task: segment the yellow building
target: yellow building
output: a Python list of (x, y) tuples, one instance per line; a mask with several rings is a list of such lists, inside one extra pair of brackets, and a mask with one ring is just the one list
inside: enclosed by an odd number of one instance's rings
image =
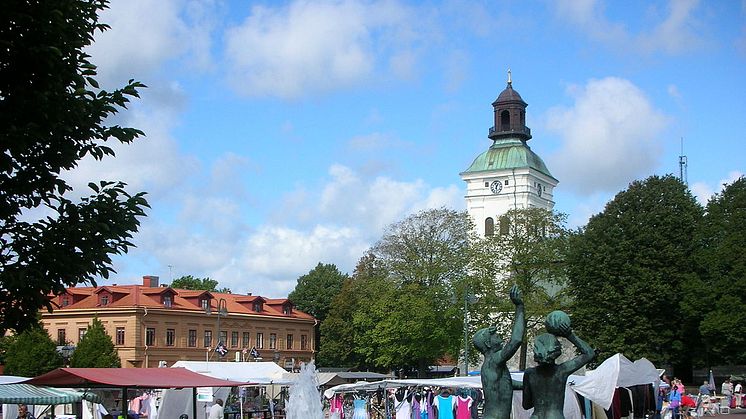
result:
[[(99, 318), (117, 348), (123, 367), (157, 367), (164, 362), (168, 367), (178, 360), (211, 361), (233, 361), (237, 356), (245, 360), (254, 360), (249, 351), (254, 347), (264, 361), (274, 361), (286, 369), (296, 368), (300, 362), (309, 362), (314, 356), (314, 328), (316, 321), (312, 316), (296, 309), (288, 299), (270, 299), (259, 296), (176, 289), (166, 286), (159, 286), (157, 276), (144, 276), (142, 285), (120, 285), (68, 288), (65, 293), (54, 298), (55, 310), (51, 313), (42, 310), (42, 325), (59, 345), (77, 345), (95, 315)], [(214, 350), (220, 341), (229, 352), (223, 358)]]

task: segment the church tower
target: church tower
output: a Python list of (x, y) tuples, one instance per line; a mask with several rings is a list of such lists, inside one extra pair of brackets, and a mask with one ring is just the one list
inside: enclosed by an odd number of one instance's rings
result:
[(507, 86), (492, 104), (494, 111), (494, 125), (489, 130), (488, 138), (492, 141), (492, 145), (477, 157), (469, 167), (459, 175), (467, 183), (466, 203), (468, 212), (476, 226), (479, 236), (493, 235), (508, 227), (509, 221), (501, 218), (508, 210), (535, 207), (551, 210), (554, 206), (553, 192), (558, 183), (557, 179), (552, 176), (542, 159), (530, 149), (527, 143), (532, 137), (530, 129), (525, 125), (525, 112), (527, 104), (512, 86), (511, 74), (509, 69)]

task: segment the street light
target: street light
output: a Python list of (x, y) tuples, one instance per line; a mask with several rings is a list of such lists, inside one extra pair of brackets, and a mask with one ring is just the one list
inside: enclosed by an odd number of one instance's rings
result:
[(469, 345), (468, 322), (468, 304), (476, 302), (476, 297), (472, 294), (468, 288), (465, 292), (464, 299), (464, 365), (463, 376), (468, 376), (469, 363), (468, 350)]
[[(216, 348), (220, 346), (221, 341), (220, 326), (220, 321), (221, 317), (227, 315), (227, 301), (223, 298), (218, 299), (217, 312), (217, 334), (216, 332), (217, 339), (217, 343)], [(205, 311), (209, 316), (211, 313), (211, 309), (210, 304), (207, 304)], [(211, 359), (212, 355), (211, 353), (210, 357)]]

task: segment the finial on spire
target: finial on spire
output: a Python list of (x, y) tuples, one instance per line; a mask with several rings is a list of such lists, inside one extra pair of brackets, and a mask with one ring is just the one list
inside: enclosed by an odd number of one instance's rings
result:
[(512, 85), (511, 70), (509, 67), (508, 71), (508, 75), (507, 84), (512, 87)]

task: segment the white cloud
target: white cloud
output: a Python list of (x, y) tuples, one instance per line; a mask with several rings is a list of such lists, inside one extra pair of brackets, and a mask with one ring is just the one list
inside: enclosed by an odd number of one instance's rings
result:
[(112, 28), (96, 35), (94, 44), (86, 51), (91, 54), (93, 63), (97, 65), (99, 73), (98, 80), (105, 88), (118, 87), (131, 78), (148, 81), (152, 74), (160, 69), (161, 65), (168, 60), (188, 54), (190, 63), (194, 64), (196, 69), (209, 66), (210, 32), (210, 20), (204, 3), (196, 1), (162, 0), (156, 1), (142, 0), (112, 1), (110, 8), (100, 13), (100, 22), (109, 24)]
[[(422, 209), (446, 206), (463, 209), (462, 190), (456, 185), (431, 189), (421, 180), (399, 181), (384, 177), (368, 178), (341, 164), (329, 167), (329, 177), (319, 189), (287, 193), (288, 198), (270, 211), (276, 216), (272, 221), (253, 227), (246, 218), (245, 200), (227, 192), (210, 189), (186, 192), (176, 203), (178, 215), (173, 224), (165, 217), (147, 219), (137, 240), (138, 246), (133, 257), (158, 261), (161, 271), (167, 271), (167, 265), (174, 266), (175, 277), (185, 274), (210, 276), (236, 292), (253, 292), (268, 296), (283, 296), (292, 290), (298, 277), (311, 269), (319, 262), (334, 263), (343, 271), (350, 272), (366, 249), (379, 239), (384, 227)], [(140, 275), (145, 263), (135, 268)]]
[(610, 21), (605, 15), (603, 2), (599, 0), (560, 0), (550, 3), (554, 8), (557, 18), (589, 36), (593, 40), (614, 48), (623, 48), (624, 52), (637, 51), (650, 54), (661, 52), (672, 54), (682, 53), (700, 48), (706, 44), (704, 37), (705, 33), (702, 23), (698, 19), (700, 14), (696, 11), (700, 4), (699, 0), (669, 0), (666, 11), (653, 16), (653, 21), (648, 24), (639, 17), (638, 20), (644, 22), (643, 27), (647, 28), (634, 33), (623, 23)]
[(724, 186), (737, 180), (745, 174), (740, 171), (735, 170), (729, 172), (726, 178), (722, 179), (715, 185), (710, 184), (702, 181), (693, 183), (690, 188), (693, 194), (701, 205), (706, 205), (713, 196), (714, 194), (722, 192)]
[(632, 83), (623, 79), (610, 77), (599, 80), (591, 80), (584, 87), (572, 86), (567, 91), (575, 97), (575, 104), (571, 107), (557, 107), (549, 111), (547, 129), (561, 135), (563, 142), (560, 150), (549, 158), (552, 170), (568, 189), (585, 194), (601, 191), (612, 191), (625, 187), (631, 180), (653, 173), (663, 151), (658, 137), (667, 123), (667, 118), (659, 110), (655, 109), (643, 92)]
[(226, 51), (230, 83), (242, 94), (276, 96), (288, 98), (301, 96), (309, 91), (326, 91), (353, 85), (370, 78), (379, 64), (388, 62), (397, 77), (408, 76), (412, 71), (414, 57), (409, 47), (416, 33), (410, 27), (412, 21), (417, 21), (406, 8), (393, 1), (329, 1), (315, 2), (304, 0), (297, 0), (286, 6), (281, 7), (253, 6), (249, 16), (240, 25), (226, 30)]

